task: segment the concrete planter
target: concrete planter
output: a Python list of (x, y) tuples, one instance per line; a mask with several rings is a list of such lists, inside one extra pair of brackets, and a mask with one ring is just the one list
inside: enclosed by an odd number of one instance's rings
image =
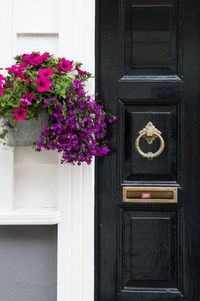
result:
[(17, 121), (16, 125), (13, 129), (9, 129), (11, 130), (7, 136), (7, 144), (10, 146), (30, 146), (34, 144), (32, 143), (38, 141), (41, 132), (48, 123), (48, 115), (45, 111), (39, 115), (37, 119), (33, 119), (20, 121)]

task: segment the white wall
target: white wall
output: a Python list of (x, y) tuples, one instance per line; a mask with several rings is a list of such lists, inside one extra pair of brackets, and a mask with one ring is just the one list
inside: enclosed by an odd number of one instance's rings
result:
[[(0, 146), (0, 189), (1, 193), (0, 204), (0, 224), (51, 224), (58, 223), (58, 301), (74, 300), (79, 301), (93, 301), (94, 282), (93, 278), (94, 234), (94, 166), (88, 166), (84, 165), (80, 167), (67, 165), (60, 165), (58, 155), (53, 152), (36, 153), (31, 147), (19, 147), (15, 148)], [(1, 0), (0, 21), (0, 38), (1, 42), (0, 57), (0, 67), (6, 67), (13, 63), (12, 57), (19, 53), (39, 50), (46, 51), (75, 60), (82, 61), (86, 69), (94, 74), (94, 29), (95, 23), (94, 0)], [(92, 80), (87, 88), (92, 92), (94, 91), (94, 83)]]

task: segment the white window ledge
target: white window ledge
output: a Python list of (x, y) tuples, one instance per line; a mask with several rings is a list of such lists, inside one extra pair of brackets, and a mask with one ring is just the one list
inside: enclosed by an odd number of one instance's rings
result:
[(0, 211), (0, 225), (52, 225), (57, 224), (61, 222), (61, 214), (58, 210), (48, 209), (15, 209), (17, 210), (12, 210)]

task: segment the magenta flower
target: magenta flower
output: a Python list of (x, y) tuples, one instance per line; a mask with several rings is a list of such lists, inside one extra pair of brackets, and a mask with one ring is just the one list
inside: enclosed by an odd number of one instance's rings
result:
[(23, 54), (22, 57), (24, 61), (25, 62), (30, 63), (31, 54)]
[(32, 105), (32, 102), (27, 98), (21, 98), (20, 101), (21, 106), (27, 106)]
[(39, 55), (39, 54), (34, 57), (31, 62), (32, 62), (32, 65), (37, 66), (41, 65), (46, 59), (50, 57), (49, 53), (45, 53), (41, 55)]
[(77, 96), (78, 95), (81, 97), (85, 95), (85, 94), (84, 90), (78, 90), (77, 92)]
[(50, 54), (47, 52), (43, 53), (45, 54), (40, 55), (42, 62), (43, 63), (46, 59), (50, 58)]
[(86, 71), (84, 71), (77, 67), (76, 68), (77, 72), (81, 75), (85, 75), (90, 74)]
[(8, 88), (12, 88), (12, 84), (9, 82), (5, 82), (3, 85), (3, 87)]
[(22, 76), (22, 72), (26, 69), (25, 68), (19, 65), (20, 66), (14, 65), (13, 64), (10, 68), (6, 68), (10, 74), (14, 74), (17, 78), (18, 77)]
[(54, 72), (53, 69), (48, 68), (44, 68), (39, 70), (39, 74), (40, 76), (49, 77), (52, 75), (53, 75)]
[(35, 96), (31, 91), (30, 93), (24, 94), (23, 93), (22, 98), (26, 98), (27, 99), (32, 103), (33, 100), (37, 98)]
[(50, 54), (47, 52), (45, 52), (45, 53), (41, 55), (37, 53), (33, 52), (30, 54), (23, 54), (22, 57), (24, 61), (21, 65), (25, 66), (28, 65), (38, 66), (42, 64), (46, 59), (50, 58)]
[(3, 80), (5, 79), (1, 74), (0, 76), (0, 96), (3, 96), (4, 95), (3, 88)]
[(62, 71), (65, 72), (69, 71), (73, 69), (73, 61), (66, 60), (65, 58), (62, 58), (60, 64), (58, 64), (58, 68), (61, 73)]
[(46, 77), (39, 76), (36, 80), (36, 82), (38, 86), (37, 88), (39, 92), (43, 92), (50, 91), (51, 89), (51, 81)]
[(9, 73), (14, 75), (16, 79), (19, 78), (28, 83), (29, 83), (29, 80), (28, 76), (23, 73), (23, 72), (25, 69), (25, 67), (20, 65), (19, 66), (17, 65), (12, 65), (10, 68), (6, 68), (6, 71), (7, 69)]
[(23, 107), (20, 107), (16, 108), (13, 112), (15, 121), (16, 120), (25, 120), (27, 116), (28, 112), (28, 110)]

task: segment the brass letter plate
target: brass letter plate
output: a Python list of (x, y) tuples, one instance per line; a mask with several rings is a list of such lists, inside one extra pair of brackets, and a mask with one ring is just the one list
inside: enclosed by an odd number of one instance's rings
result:
[(123, 202), (130, 203), (177, 203), (177, 188), (169, 187), (123, 187)]

